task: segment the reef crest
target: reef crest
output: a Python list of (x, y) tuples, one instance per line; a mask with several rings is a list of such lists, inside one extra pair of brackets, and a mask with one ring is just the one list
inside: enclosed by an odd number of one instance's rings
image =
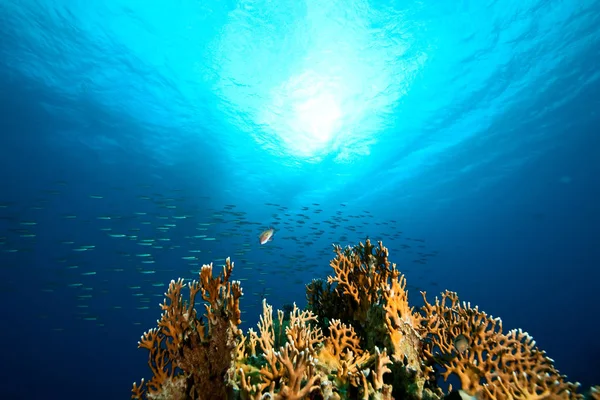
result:
[[(436, 382), (454, 375), (460, 383), (460, 395), (482, 399), (582, 399), (583, 395), (577, 393), (578, 384), (570, 382), (554, 368), (554, 363), (526, 332), (516, 329), (504, 332), (500, 318), (494, 318), (465, 302), (460, 302), (457, 293), (445, 291), (430, 304), (422, 291), (425, 305), (418, 310), (409, 305), (405, 278), (388, 259), (388, 251), (380, 241), (376, 246), (368, 240), (353, 247), (334, 246), (335, 256), (330, 263), (334, 273), (325, 280), (315, 279), (306, 286), (308, 306), (303, 310), (294, 305), (288, 313), (278, 310), (274, 321), (272, 306), (263, 301), (263, 311), (256, 330), (250, 328), (246, 334), (239, 329), (241, 282), (231, 280), (234, 263), (228, 258), (220, 275), (213, 277), (213, 264), (203, 266), (198, 280), (185, 285), (182, 279), (170, 283), (157, 327), (143, 334), (138, 346), (149, 351), (150, 380), (133, 385), (132, 399), (331, 399), (443, 399), (445, 394)], [(195, 307), (198, 292), (204, 302), (204, 312), (200, 317)], [(186, 285), (190, 292), (186, 301), (181, 291)], [(591, 391), (591, 396), (597, 396), (598, 388)]]

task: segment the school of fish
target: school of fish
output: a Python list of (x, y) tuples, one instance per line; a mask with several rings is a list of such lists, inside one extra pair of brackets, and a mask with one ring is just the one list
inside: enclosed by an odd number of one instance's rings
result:
[[(328, 275), (333, 242), (343, 245), (354, 244), (370, 235), (372, 240), (384, 240), (405, 274), (411, 275), (410, 281), (422, 286), (437, 285), (428, 279), (430, 268), (426, 263), (438, 253), (427, 249), (424, 239), (405, 237), (397, 221), (379, 219), (375, 213), (367, 210), (359, 211), (345, 203), (323, 205), (317, 202), (293, 204), (264, 203), (259, 208), (243, 209), (235, 204), (215, 205), (213, 198), (188, 195), (183, 190), (175, 189), (165, 192), (150, 185), (140, 185), (134, 188), (114, 188), (104, 193), (89, 193), (82, 195), (79, 188), (71, 188), (68, 182), (59, 181), (29, 201), (0, 198), (0, 268), (3, 274), (0, 283), (0, 291), (16, 291), (21, 282), (15, 279), (15, 272), (24, 269), (37, 277), (35, 290), (40, 291), (51, 305), (53, 297), (70, 299), (73, 309), (68, 317), (103, 328), (113, 313), (131, 316), (133, 325), (140, 325), (143, 313), (156, 314), (156, 302), (161, 299), (169, 281), (176, 278), (196, 279), (202, 264), (213, 262), (219, 266), (229, 255), (236, 264), (235, 279), (243, 281), (245, 295), (244, 306), (259, 307), (263, 297), (276, 305), (292, 301), (290, 287), (303, 294), (304, 285), (314, 278), (324, 278)], [(50, 317), (51, 309), (40, 307), (37, 317), (49, 321), (53, 330), (60, 331), (66, 328)], [(70, 210), (64, 205), (74, 205)]]

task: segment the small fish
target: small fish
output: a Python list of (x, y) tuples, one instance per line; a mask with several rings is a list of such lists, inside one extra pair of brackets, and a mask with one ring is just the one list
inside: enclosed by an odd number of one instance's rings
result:
[(259, 236), (259, 241), (261, 245), (263, 245), (268, 242), (272, 240), (274, 234), (274, 230), (273, 228), (269, 228), (261, 233)]
[(468, 339), (462, 334), (460, 334), (453, 340), (453, 344), (456, 351), (460, 354), (464, 354), (470, 347)]

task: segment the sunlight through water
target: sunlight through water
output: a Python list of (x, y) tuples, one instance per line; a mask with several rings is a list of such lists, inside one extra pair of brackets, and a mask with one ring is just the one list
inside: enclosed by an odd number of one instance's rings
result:
[(271, 101), (271, 105), (260, 117), (267, 127), (277, 134), (284, 146), (296, 156), (310, 157), (322, 152), (326, 152), (331, 145), (333, 138), (339, 135), (343, 116), (340, 101), (340, 92), (331, 82), (331, 78), (320, 76), (306, 72), (291, 78), (278, 87)]
[[(274, 155), (303, 162), (319, 162), (326, 158), (345, 163), (370, 154), (370, 150), (386, 127), (387, 118), (407, 91), (414, 71), (425, 61), (422, 55), (406, 57), (406, 52), (411, 45), (410, 36), (395, 37), (389, 32), (381, 34), (387, 14), (376, 14), (365, 5), (350, 13), (343, 7), (334, 7), (308, 1), (306, 8), (299, 7), (288, 10), (263, 8), (259, 11), (241, 6), (229, 14), (226, 26), (219, 35), (213, 56), (217, 78), (214, 89), (221, 101), (219, 106), (239, 134), (250, 135), (259, 146)], [(254, 19), (269, 19), (279, 22), (271, 24), (253, 24)], [(235, 107), (237, 115), (230, 111)]]

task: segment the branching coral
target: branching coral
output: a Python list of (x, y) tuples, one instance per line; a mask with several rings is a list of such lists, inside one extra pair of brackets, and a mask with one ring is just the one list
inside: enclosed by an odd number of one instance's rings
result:
[[(273, 320), (273, 308), (263, 299), (263, 311), (256, 330), (251, 329), (245, 334), (239, 329), (241, 288), (239, 282), (230, 281), (233, 265), (228, 258), (220, 276), (213, 277), (211, 264), (202, 267), (199, 282), (188, 283), (189, 301), (183, 301), (183, 280), (172, 281), (161, 308), (163, 312), (157, 327), (143, 334), (138, 346), (149, 350), (149, 365), (153, 374), (151, 379), (133, 387), (133, 399), (205, 399), (296, 400), (314, 398), (331, 400), (351, 398), (386, 400), (394, 398), (441, 400), (444, 396), (435, 379), (456, 376), (464, 393), (479, 399), (508, 400), (578, 399), (577, 386), (559, 374), (550, 358), (538, 348), (532, 338), (521, 330), (502, 331), (502, 320), (490, 316), (467, 303), (460, 303), (456, 293), (446, 291), (431, 304), (422, 292), (425, 304), (418, 312), (409, 304), (405, 278), (388, 259), (388, 250), (379, 242), (376, 248), (368, 239), (366, 243), (344, 249), (334, 245), (335, 258), (330, 262), (335, 274), (326, 282), (314, 279), (307, 287), (308, 309), (302, 310), (294, 304), (284, 312), (277, 309), (277, 319)], [(201, 318), (195, 307), (198, 293), (206, 304)], [(596, 388), (590, 396), (599, 396)]]
[(415, 312), (408, 302), (408, 293), (406, 290), (406, 280), (403, 274), (392, 279), (390, 284), (383, 293), (384, 297), (385, 322), (389, 336), (393, 353), (393, 359), (397, 362), (403, 363), (414, 376), (412, 392), (421, 393), (424, 388), (427, 381), (433, 373), (433, 370), (424, 365), (423, 361), (422, 342), (423, 331), (421, 322), (423, 317), (420, 314)]
[(392, 372), (387, 366), (392, 363), (390, 359), (387, 355), (386, 351), (380, 352), (378, 348), (375, 348), (375, 363), (372, 375), (372, 382), (368, 381), (367, 376), (368, 374), (361, 370), (361, 377), (363, 389), (363, 400), (373, 399), (374, 400), (392, 400), (392, 385), (384, 383), (383, 375)]
[(327, 373), (335, 375), (335, 379), (338, 386), (347, 386), (349, 383), (358, 388), (361, 383), (361, 373), (362, 365), (368, 360), (370, 356), (369, 352), (360, 348), (360, 340), (351, 326), (343, 324), (338, 320), (331, 320), (329, 328), (330, 335), (324, 340), (324, 345), (320, 350), (318, 354), (318, 358)]
[[(238, 366), (238, 374), (235, 378), (235, 386), (239, 387), (242, 399), (263, 399), (267, 396), (274, 399), (300, 399), (315, 391), (326, 399), (346, 398), (350, 384), (357, 390), (362, 390), (363, 398), (383, 398), (383, 393), (391, 393), (391, 387), (383, 383), (383, 375), (390, 371), (385, 367), (390, 361), (385, 353), (372, 356), (360, 348), (360, 341), (352, 327), (344, 324), (337, 320), (332, 320), (328, 330), (331, 335), (324, 337), (319, 327), (315, 324), (316, 316), (308, 310), (302, 311), (295, 306), (289, 315), (289, 324), (285, 329), (287, 343), (276, 349), (274, 345), (275, 330), (272, 315), (272, 307), (263, 300), (263, 313), (258, 324), (258, 333), (251, 333), (248, 348), (258, 348), (262, 350), (260, 368), (252, 369), (243, 364)], [(371, 366), (375, 369), (371, 379), (366, 380)], [(279, 321), (284, 318), (278, 313)]]
[(374, 247), (368, 238), (365, 244), (361, 243), (357, 246), (343, 249), (339, 246), (334, 246), (335, 258), (329, 263), (336, 274), (327, 277), (328, 284), (337, 283), (336, 292), (340, 295), (348, 295), (356, 304), (352, 317), (359, 322), (364, 322), (367, 318), (367, 314), (372, 304), (378, 303), (382, 295), (382, 291), (390, 278), (396, 278), (399, 274), (394, 265), (388, 261), (388, 249), (379, 242), (378, 247)]
[[(171, 281), (165, 300), (161, 306), (163, 312), (156, 328), (145, 333), (137, 346), (149, 350), (149, 365), (154, 375), (146, 384), (143, 379), (139, 386), (134, 384), (132, 391), (132, 399), (152, 398), (179, 399), (189, 398), (204, 399), (225, 398), (227, 391), (227, 376), (233, 364), (233, 356), (240, 332), (237, 327), (240, 322), (239, 297), (243, 294), (239, 282), (230, 281), (233, 265), (228, 258), (222, 272), (216, 279), (212, 275), (212, 265), (204, 265), (200, 272), (200, 282), (193, 281), (187, 285), (189, 289), (189, 302), (184, 301), (181, 291), (184, 286), (183, 280)], [(205, 322), (197, 317), (195, 306), (198, 292), (205, 302)]]
[[(432, 370), (423, 365), (423, 356), (421, 346), (421, 315), (409, 305), (405, 278), (388, 259), (388, 249), (380, 242), (375, 246), (368, 240), (364, 243), (343, 250), (338, 246), (334, 246), (335, 257), (330, 264), (336, 274), (328, 277), (328, 286), (324, 287), (323, 282), (313, 281), (307, 287), (307, 297), (310, 308), (316, 310), (319, 316), (340, 319), (343, 323), (352, 324), (361, 340), (361, 346), (372, 353), (375, 347), (383, 347), (391, 353), (397, 368), (403, 368), (407, 382), (405, 388), (397, 390), (396, 396), (420, 398), (426, 382), (431, 379)], [(328, 305), (328, 301), (335, 305)]]
[[(285, 331), (288, 342), (277, 351), (274, 347), (275, 335), (272, 313), (272, 307), (263, 300), (263, 312), (258, 325), (258, 334), (254, 333), (252, 340), (260, 345), (264, 362), (259, 371), (257, 382), (253, 382), (250, 376), (246, 376), (246, 372), (243, 367), (239, 367), (239, 376), (242, 398), (253, 399), (261, 399), (266, 391), (274, 399), (301, 399), (317, 387), (318, 376), (315, 372), (315, 364), (314, 357), (316, 345), (322, 342), (322, 335), (319, 328), (314, 328), (309, 323), (317, 318), (308, 310), (302, 311), (295, 306), (290, 314), (290, 322)], [(283, 316), (279, 313), (281, 322)]]
[(389, 332), (394, 349), (393, 357), (397, 361), (402, 361), (407, 358), (407, 362), (412, 368), (416, 370), (420, 369), (421, 332), (418, 331), (421, 329), (421, 315), (415, 312), (408, 302), (408, 294), (406, 290), (406, 278), (402, 275), (397, 278), (393, 279), (391, 283), (383, 293), (385, 301), (383, 307), (386, 312), (385, 317), (385, 322)]
[(461, 304), (456, 293), (445, 290), (433, 305), (427, 301), (424, 293), (423, 319), (422, 323), (427, 333), (425, 344), (425, 354), (445, 369), (441, 376), (446, 379), (453, 374), (457, 376), (461, 384), (461, 389), (470, 395), (499, 400), (510, 399), (574, 399), (579, 397), (576, 393), (577, 385), (567, 382), (553, 366), (553, 361), (537, 348), (535, 342), (528, 334), (518, 330), (512, 330), (505, 334), (502, 330), (502, 321), (498, 318), (494, 318), (465, 302)]

